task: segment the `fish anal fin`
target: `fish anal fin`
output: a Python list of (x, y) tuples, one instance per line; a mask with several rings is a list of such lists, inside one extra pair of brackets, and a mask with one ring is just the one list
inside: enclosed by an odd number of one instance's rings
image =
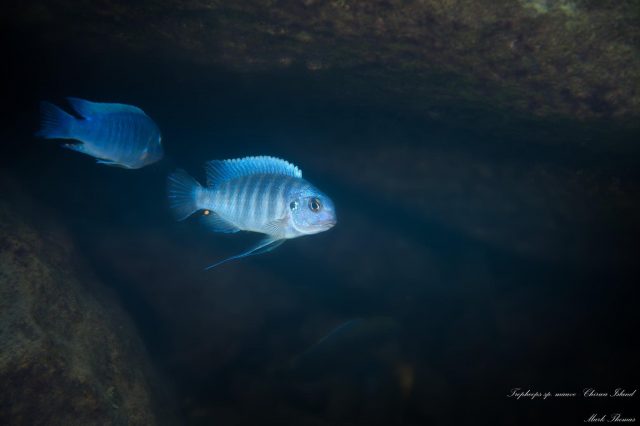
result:
[(210, 210), (205, 210), (201, 220), (204, 225), (211, 230), (215, 232), (226, 233), (235, 233), (240, 231), (241, 229), (224, 219), (214, 212)]
[(271, 237), (267, 237), (259, 242), (257, 245), (246, 251), (238, 255), (233, 256), (216, 263), (205, 268), (205, 270), (209, 270), (220, 265), (229, 261), (246, 257), (259, 254), (265, 253), (273, 250), (283, 244), (287, 240), (283, 239), (275, 239)]

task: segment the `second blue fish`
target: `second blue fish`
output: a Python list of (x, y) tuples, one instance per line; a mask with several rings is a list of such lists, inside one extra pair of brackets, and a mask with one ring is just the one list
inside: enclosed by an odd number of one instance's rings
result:
[(74, 111), (82, 118), (77, 118), (51, 103), (41, 102), (41, 130), (35, 135), (49, 139), (74, 139), (82, 143), (65, 144), (64, 147), (96, 158), (98, 163), (130, 169), (137, 169), (158, 161), (163, 157), (163, 149), (161, 143), (161, 134), (156, 124), (138, 107), (116, 103), (98, 103), (76, 98), (67, 98)]

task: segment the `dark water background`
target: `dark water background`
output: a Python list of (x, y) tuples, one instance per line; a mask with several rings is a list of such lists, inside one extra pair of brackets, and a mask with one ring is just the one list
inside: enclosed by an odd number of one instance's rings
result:
[[(578, 127), (506, 128), (503, 134), (483, 134), (461, 122), (453, 127), (394, 107), (393, 100), (384, 108), (339, 101), (323, 93), (330, 83), (295, 69), (269, 74), (240, 74), (196, 65), (113, 52), (101, 56), (73, 50), (44, 51), (32, 39), (12, 39), (0, 146), (2, 170), (22, 182), (24, 190), (56, 212), (99, 277), (114, 290), (139, 329), (156, 368), (164, 376), (182, 424), (579, 424), (592, 413), (640, 414), (627, 400), (515, 401), (506, 397), (512, 388), (579, 393), (585, 388), (633, 390), (638, 384), (638, 210), (639, 158), (632, 143), (638, 134), (600, 132), (606, 143), (593, 140), (592, 132)], [(308, 179), (332, 197), (338, 209), (338, 225), (329, 232), (288, 242), (272, 253), (231, 263), (205, 273), (202, 267), (241, 250), (253, 241), (252, 235), (212, 235), (193, 221), (175, 223), (168, 212), (164, 184), (167, 173), (179, 166), (202, 178), (205, 160), (272, 154), (297, 164)], [(37, 124), (37, 102), (42, 99), (60, 102), (66, 96), (134, 104), (144, 109), (161, 127), (167, 157), (162, 162), (136, 172), (98, 166), (89, 158), (60, 148), (55, 141), (35, 140), (31, 135)], [(367, 324), (314, 353), (313, 344), (339, 324), (360, 317)]]

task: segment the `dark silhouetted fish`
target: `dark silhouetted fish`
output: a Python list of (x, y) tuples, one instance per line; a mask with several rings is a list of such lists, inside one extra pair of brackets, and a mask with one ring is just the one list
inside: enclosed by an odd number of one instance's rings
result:
[(391, 317), (372, 317), (366, 319), (358, 318), (347, 321), (337, 326), (301, 354), (295, 358), (292, 364), (294, 368), (309, 366), (313, 364), (328, 363), (335, 358), (345, 362), (349, 356), (357, 354), (361, 360), (361, 352), (371, 352), (378, 347), (390, 337), (397, 337), (399, 330), (399, 324)]

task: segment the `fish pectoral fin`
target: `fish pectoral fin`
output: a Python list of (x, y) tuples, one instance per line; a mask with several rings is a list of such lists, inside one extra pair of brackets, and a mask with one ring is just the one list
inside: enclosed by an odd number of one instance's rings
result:
[(288, 221), (288, 217), (287, 216), (270, 222), (265, 225), (265, 232), (269, 235), (285, 235), (285, 229), (287, 225)]
[(285, 242), (285, 239), (275, 239), (271, 237), (267, 237), (259, 242), (256, 246), (238, 255), (233, 256), (216, 263), (205, 268), (205, 270), (209, 270), (213, 268), (229, 261), (246, 257), (259, 254), (265, 253), (273, 250), (278, 247)]

